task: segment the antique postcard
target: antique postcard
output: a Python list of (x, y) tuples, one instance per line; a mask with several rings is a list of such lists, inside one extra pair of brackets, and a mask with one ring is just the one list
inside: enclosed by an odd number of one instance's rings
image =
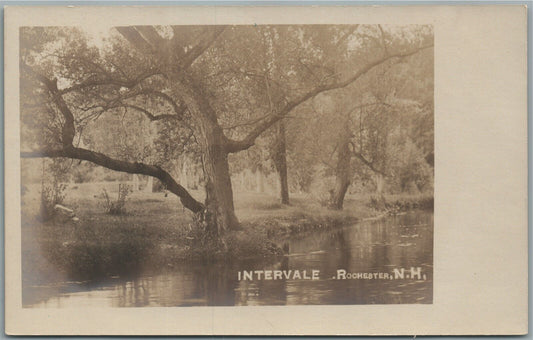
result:
[(525, 334), (527, 328), (527, 8), (516, 6), (444, 6), (158, 7), (132, 6), (6, 7), (5, 12), (5, 184), (6, 332), (15, 335), (318, 335)]

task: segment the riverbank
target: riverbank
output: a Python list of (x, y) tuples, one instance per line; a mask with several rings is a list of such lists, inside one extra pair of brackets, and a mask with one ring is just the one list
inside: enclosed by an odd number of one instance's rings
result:
[[(264, 194), (246, 193), (235, 193), (236, 213), (242, 223), (242, 230), (228, 233), (224, 239), (226, 250), (221, 253), (219, 245), (204, 236), (191, 214), (182, 208), (176, 197), (162, 193), (133, 193), (127, 202), (125, 215), (108, 215), (102, 206), (102, 198), (91, 194), (88, 188), (78, 187), (67, 192), (65, 205), (73, 209), (78, 220), (66, 219), (56, 219), (43, 223), (39, 222), (35, 200), (27, 199), (23, 205), (22, 242), (23, 278), (31, 281), (58, 275), (81, 280), (90, 278), (123, 275), (147, 266), (172, 266), (180, 262), (209, 258), (265, 258), (283, 255), (283, 239), (301, 236), (317, 230), (326, 230), (353, 224), (360, 220), (386, 214), (388, 210), (373, 206), (370, 196), (347, 196), (344, 211), (330, 211), (305, 195), (293, 195), (291, 205), (285, 206), (278, 203), (276, 197)], [(415, 196), (408, 200), (416, 201)]]

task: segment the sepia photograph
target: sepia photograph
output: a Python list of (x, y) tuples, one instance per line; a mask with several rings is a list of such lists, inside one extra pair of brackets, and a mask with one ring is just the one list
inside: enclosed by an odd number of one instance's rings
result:
[(331, 7), (117, 7), (12, 7), (6, 9), (6, 136), (6, 200), (6, 325), (10, 335), (361, 335), (519, 333), (524, 329), (523, 297), (527, 295), (527, 226), (527, 209), (523, 209), (527, 136), (525, 127), (525, 33), (521, 6)]
[(374, 25), (123, 26), (111, 27), (20, 27), (20, 73), (22, 260), (22, 302), (24, 307), (111, 306), (115, 307), (328, 304), (401, 304), (432, 303), (434, 122), (433, 103), (433, 31), (431, 25)]

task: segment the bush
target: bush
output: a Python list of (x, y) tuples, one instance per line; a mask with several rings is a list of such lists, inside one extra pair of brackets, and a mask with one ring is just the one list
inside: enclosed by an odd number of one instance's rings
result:
[(118, 196), (116, 201), (112, 201), (109, 195), (105, 189), (102, 189), (102, 195), (104, 199), (103, 206), (106, 213), (113, 215), (122, 215), (126, 213), (125, 205), (127, 200), (128, 195), (133, 191), (130, 185), (123, 184), (119, 184)]
[(241, 259), (239, 260), (249, 259), (266, 258), (274, 256), (279, 256), (283, 255), (283, 250), (266, 236), (265, 233), (255, 232), (252, 233), (248, 232), (238, 232), (234, 233), (229, 233), (224, 240), (227, 246), (227, 251), (225, 255), (230, 259)]
[(187, 225), (186, 230), (186, 238), (188, 241), (188, 245), (194, 248), (208, 248), (214, 244), (218, 241), (218, 239), (213, 230), (210, 228), (208, 223), (204, 217), (200, 214), (194, 214), (192, 217), (192, 222)]
[(91, 182), (93, 179), (93, 174), (92, 172), (93, 168), (88, 166), (85, 164), (81, 164), (73, 168), (72, 173), (72, 178), (75, 184), (76, 183), (84, 183)]
[(406, 196), (388, 197), (387, 199), (383, 196), (372, 196), (368, 205), (372, 208), (378, 211), (384, 211), (390, 214), (395, 214), (406, 211), (418, 209), (427, 210), (433, 210), (434, 206), (434, 199), (432, 195), (417, 195), (415, 196)]
[(316, 176), (312, 184), (311, 188), (309, 192), (309, 197), (314, 201), (324, 207), (329, 206), (334, 191), (335, 183), (335, 177), (331, 176), (327, 176), (322, 172)]
[(64, 179), (68, 178), (68, 172), (72, 163), (67, 160), (56, 158), (50, 161), (43, 161), (43, 175), (41, 185), (40, 210), (40, 220), (43, 222), (50, 220), (56, 216), (55, 206), (64, 202), (66, 195), (65, 191), (67, 187), (67, 185), (60, 182), (60, 179)]
[(154, 182), (152, 187), (152, 191), (155, 192), (162, 192), (166, 190), (166, 186), (159, 180), (156, 178), (154, 178)]
[(371, 196), (369, 204), (370, 207), (378, 211), (386, 210), (385, 209), (386, 202), (384, 196)]
[(40, 218), (43, 222), (50, 220), (55, 216), (56, 212), (54, 208), (58, 204), (62, 204), (66, 196), (65, 191), (68, 186), (55, 180), (51, 186), (47, 186), (43, 185), (41, 193)]

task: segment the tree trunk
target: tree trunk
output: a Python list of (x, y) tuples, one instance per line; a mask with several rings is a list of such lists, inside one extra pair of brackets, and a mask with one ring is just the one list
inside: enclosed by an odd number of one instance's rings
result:
[(274, 155), (273, 160), (280, 179), (280, 194), (281, 204), (289, 204), (288, 174), (287, 170), (286, 147), (286, 133), (284, 121), (280, 121), (278, 124), (278, 128), (275, 145), (274, 146)]
[(139, 189), (139, 178), (137, 174), (133, 174), (132, 186), (132, 190), (134, 191), (138, 191)]
[(256, 170), (256, 192), (259, 193), (264, 193), (265, 190), (264, 185), (264, 177), (262, 171), (260, 167), (259, 166)]
[(187, 164), (187, 160), (186, 157), (183, 157), (181, 169), (180, 173), (181, 172), (179, 180), (181, 185), (186, 188), (190, 189), (191, 185), (189, 183)]
[(289, 197), (288, 182), (287, 169), (285, 164), (284, 170), (283, 170), (279, 172), (280, 178), (280, 186), (281, 204), (289, 205), (290, 204)]
[(203, 147), (203, 165), (206, 178), (206, 199), (205, 203), (206, 207), (205, 220), (208, 226), (216, 235), (221, 236), (228, 230), (234, 230), (239, 229), (239, 223), (234, 211), (233, 194), (228, 161), (228, 154), (225, 148), (225, 142), (222, 130), (217, 128), (205, 131), (205, 143)]
[(144, 191), (147, 193), (152, 193), (153, 191), (153, 177), (149, 176), (147, 180), (147, 183)]
[(384, 190), (385, 181), (384, 177), (381, 173), (377, 173), (376, 176), (376, 192), (378, 195), (382, 195)]
[(245, 178), (245, 172), (244, 170), (240, 172), (240, 191), (242, 192), (246, 191)]
[(216, 113), (207, 100), (208, 94), (204, 88), (194, 79), (185, 73), (178, 73), (176, 77), (176, 85), (190, 113), (196, 120), (197, 129), (196, 134), (202, 153), (202, 160), (205, 177), (206, 193), (204, 220), (209, 231), (216, 237), (220, 237), (228, 230), (235, 230), (240, 228), (239, 223), (234, 210), (233, 193), (228, 161), (228, 140), (218, 122)]
[(349, 136), (344, 136), (341, 141), (338, 151), (337, 158), (337, 163), (335, 172), (336, 180), (335, 187), (331, 195), (330, 203), (329, 208), (336, 210), (342, 210), (344, 201), (345, 195), (349, 186), (351, 182), (350, 180), (352, 175), (351, 166), (351, 154), (349, 146)]

